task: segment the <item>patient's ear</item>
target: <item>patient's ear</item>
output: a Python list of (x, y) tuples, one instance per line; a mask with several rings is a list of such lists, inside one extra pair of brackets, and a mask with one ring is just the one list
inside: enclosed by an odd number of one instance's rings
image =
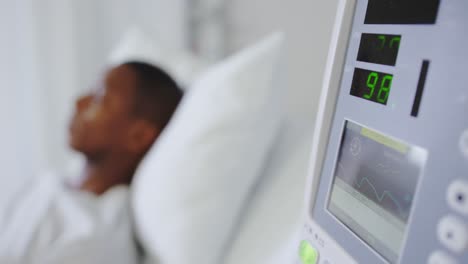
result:
[(153, 124), (145, 120), (141, 119), (139, 120), (135, 120), (132, 124), (130, 128), (127, 142), (128, 150), (136, 154), (143, 154), (149, 149), (160, 133), (160, 129)]

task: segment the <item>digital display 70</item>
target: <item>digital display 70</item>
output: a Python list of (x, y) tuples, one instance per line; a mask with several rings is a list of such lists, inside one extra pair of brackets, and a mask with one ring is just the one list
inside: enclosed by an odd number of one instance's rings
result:
[(374, 63), (392, 66), (395, 66), (400, 44), (401, 39), (401, 35), (375, 34), (369, 34), (366, 33), (362, 34), (358, 53), (357, 60), (365, 62)]

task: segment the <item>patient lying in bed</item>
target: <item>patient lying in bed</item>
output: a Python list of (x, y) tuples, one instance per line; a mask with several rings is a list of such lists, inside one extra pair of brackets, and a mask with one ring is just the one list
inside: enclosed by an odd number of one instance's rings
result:
[(47, 176), (37, 178), (37, 182), (29, 182), (25, 185), (17, 188), (0, 185), (0, 263), (136, 263), (137, 255), (131, 227), (128, 186), (140, 161), (169, 121), (182, 97), (182, 93), (173, 79), (160, 70), (147, 64), (136, 62), (129, 62), (110, 69), (105, 75), (98, 87), (91, 93), (77, 100), (75, 113), (70, 126), (70, 146), (85, 156), (86, 164), (82, 174), (82, 181), (74, 188), (67, 187), (59, 181), (59, 177)]

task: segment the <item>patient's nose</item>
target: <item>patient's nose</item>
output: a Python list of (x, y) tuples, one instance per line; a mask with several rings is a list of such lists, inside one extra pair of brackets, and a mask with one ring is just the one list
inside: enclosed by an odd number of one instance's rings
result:
[(92, 96), (90, 95), (84, 95), (76, 100), (76, 110), (79, 112), (81, 112), (87, 109), (90, 104), (92, 100)]

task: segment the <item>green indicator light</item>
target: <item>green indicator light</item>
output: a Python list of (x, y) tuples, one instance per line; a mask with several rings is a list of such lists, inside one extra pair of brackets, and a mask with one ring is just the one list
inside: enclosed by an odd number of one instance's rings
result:
[(300, 259), (302, 264), (314, 264), (318, 263), (318, 251), (310, 245), (310, 243), (304, 240), (303, 240), (300, 245), (299, 256), (300, 254)]

